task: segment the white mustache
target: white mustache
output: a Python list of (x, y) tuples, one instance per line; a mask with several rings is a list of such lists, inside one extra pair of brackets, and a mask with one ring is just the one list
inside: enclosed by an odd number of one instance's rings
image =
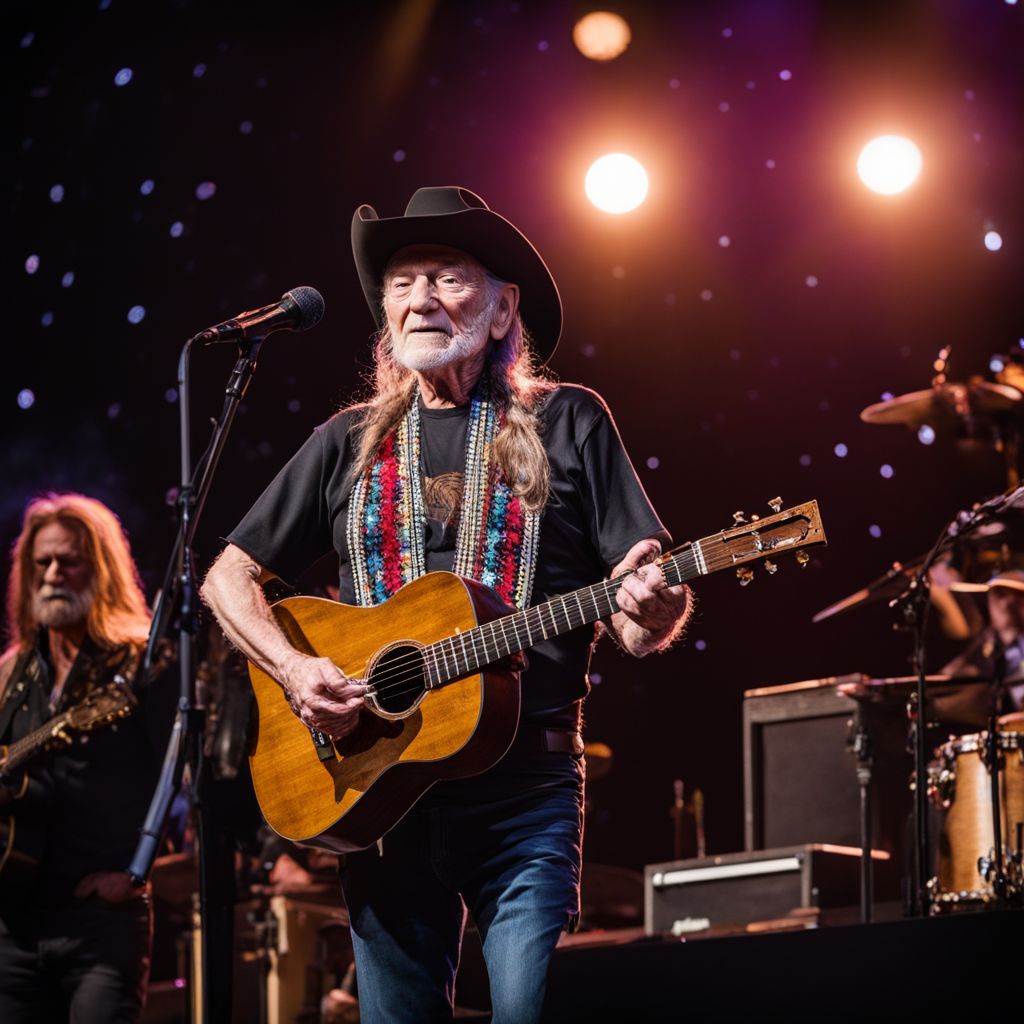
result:
[(40, 589), (39, 594), (40, 598), (44, 600), (72, 600), (75, 596), (73, 592), (67, 588), (44, 584)]

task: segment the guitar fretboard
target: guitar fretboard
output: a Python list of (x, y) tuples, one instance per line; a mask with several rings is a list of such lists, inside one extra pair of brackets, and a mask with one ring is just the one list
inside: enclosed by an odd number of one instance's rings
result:
[[(436, 642), (423, 649), (427, 688), (431, 689), (477, 671), (483, 666), (618, 612), (617, 593), (624, 579), (630, 574), (626, 574), (577, 590)], [(699, 541), (684, 547), (660, 563), (665, 579), (670, 587), (709, 572), (704, 562)]]

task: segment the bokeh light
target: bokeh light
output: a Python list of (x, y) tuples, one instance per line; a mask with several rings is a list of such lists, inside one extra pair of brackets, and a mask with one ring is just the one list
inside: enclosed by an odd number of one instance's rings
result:
[(930, 445), (934, 443), (936, 436), (934, 428), (928, 424), (922, 424), (918, 430), (917, 435), (919, 442), (924, 445)]
[(834, 453), (837, 457), (842, 458), (846, 457), (848, 453), (848, 448), (846, 444), (842, 443), (839, 443), (834, 446)]
[(195, 194), (200, 201), (204, 201), (213, 197), (216, 192), (217, 185), (211, 181), (203, 181), (196, 187)]
[(621, 55), (628, 47), (632, 38), (630, 27), (623, 17), (610, 11), (593, 11), (578, 20), (573, 29), (573, 41), (580, 53), (589, 59), (596, 61), (609, 61)]
[(35, 402), (35, 393), (30, 389), (26, 388), (19, 391), (17, 398), (17, 403), (20, 409), (26, 410), (32, 407)]
[(587, 196), (594, 205), (605, 212), (613, 214), (622, 214), (637, 208), (646, 198), (649, 185), (647, 174), (640, 162), (633, 157), (623, 153), (611, 153), (597, 159), (587, 171), (584, 188)]
[(875, 138), (864, 146), (857, 161), (857, 172), (864, 185), (874, 192), (887, 195), (899, 193), (910, 187), (919, 176), (922, 166), (922, 155), (915, 143), (903, 136), (888, 135)]
[(1001, 235), (993, 230), (989, 230), (984, 236), (984, 246), (989, 251), (995, 252), (1002, 248), (1003, 242)]
[(133, 324), (138, 324), (145, 318), (146, 312), (145, 308), (140, 305), (133, 305), (129, 310), (127, 314), (128, 321)]
[(133, 72), (131, 68), (126, 67), (119, 70), (114, 77), (114, 82), (118, 87), (122, 87), (128, 84), (133, 79)]

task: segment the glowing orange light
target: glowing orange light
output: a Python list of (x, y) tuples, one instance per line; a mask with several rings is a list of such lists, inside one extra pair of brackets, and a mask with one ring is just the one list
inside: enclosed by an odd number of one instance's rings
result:
[(629, 46), (631, 39), (631, 31), (627, 22), (618, 14), (607, 11), (595, 11), (586, 15), (576, 22), (573, 31), (573, 41), (577, 48), (585, 57), (597, 61), (609, 61), (621, 55)]
[(584, 186), (586, 194), (592, 203), (603, 211), (614, 214), (626, 213), (638, 207), (646, 197), (649, 185), (646, 171), (636, 158), (623, 153), (611, 153), (597, 159), (591, 166), (586, 175)]
[(888, 135), (874, 138), (863, 148), (857, 162), (857, 172), (865, 186), (879, 194), (894, 194), (909, 188), (916, 180), (922, 169), (922, 154), (913, 141), (901, 136)]

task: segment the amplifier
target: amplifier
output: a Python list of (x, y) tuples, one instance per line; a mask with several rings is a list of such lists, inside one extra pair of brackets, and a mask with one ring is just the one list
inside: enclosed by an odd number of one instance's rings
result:
[[(647, 865), (644, 870), (644, 924), (646, 933), (696, 931), (724, 924), (736, 925), (784, 917), (796, 908), (833, 908), (857, 906), (860, 896), (860, 850), (838, 846), (809, 844)], [(890, 863), (888, 854), (875, 850), (875, 873)]]
[[(855, 759), (849, 747), (858, 702), (836, 691), (838, 683), (863, 681), (864, 676), (850, 675), (745, 691), (743, 717), (745, 846), (749, 851), (805, 844), (821, 843), (860, 847), (860, 801)], [(861, 709), (874, 754), (872, 789), (873, 847), (890, 852), (902, 868), (912, 799), (908, 784), (912, 763), (906, 751), (906, 721), (902, 703), (864, 704)]]

